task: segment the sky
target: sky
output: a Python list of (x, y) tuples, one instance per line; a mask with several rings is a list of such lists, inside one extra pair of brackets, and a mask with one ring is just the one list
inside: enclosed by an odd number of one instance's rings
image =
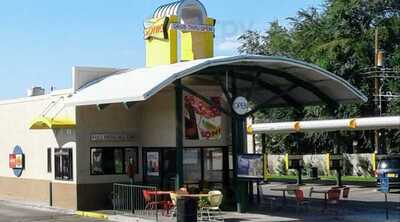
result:
[[(0, 10), (0, 99), (8, 99), (26, 96), (27, 89), (33, 86), (41, 86), (48, 90), (52, 87), (59, 89), (70, 88), (72, 85), (71, 74), (73, 66), (85, 66), (131, 68), (144, 67), (145, 53), (143, 35), (143, 22), (150, 17), (156, 8), (160, 5), (171, 2), (171, 0), (71, 0), (65, 1), (43, 0), (21, 0), (19, 1), (3, 1)], [(244, 1), (234, 0), (201, 0), (207, 9), (209, 16), (217, 19), (215, 46), (215, 55), (220, 56), (236, 55), (239, 44), (236, 38), (247, 30), (265, 30), (270, 22), (277, 20), (283, 24), (288, 25), (286, 18), (294, 16), (298, 10), (310, 7), (320, 7), (324, 0), (248, 0)]]

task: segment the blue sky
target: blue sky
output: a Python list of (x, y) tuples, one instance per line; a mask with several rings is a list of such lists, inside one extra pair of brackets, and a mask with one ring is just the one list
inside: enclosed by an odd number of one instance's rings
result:
[[(48, 89), (53, 86), (59, 89), (71, 87), (71, 68), (76, 65), (89, 66), (132, 68), (144, 66), (144, 58), (143, 23), (145, 19), (150, 17), (157, 6), (171, 1), (165, 0), (120, 0), (116, 1), (104, 0), (71, 0), (65, 1), (43, 0), (22, 0), (18, 1), (3, 1), (0, 10), (0, 75), (2, 80), (0, 84), (0, 99), (12, 98), (24, 96), (28, 88), (35, 85), (42, 86)], [(216, 55), (228, 55), (237, 54), (236, 48), (238, 44), (235, 38), (248, 29), (264, 30), (272, 20), (277, 20), (286, 24), (286, 18), (294, 16), (299, 9), (312, 6), (319, 7), (324, 0), (248, 0), (244, 1), (234, 0), (202, 0), (208, 11), (208, 15), (217, 19), (216, 36)]]

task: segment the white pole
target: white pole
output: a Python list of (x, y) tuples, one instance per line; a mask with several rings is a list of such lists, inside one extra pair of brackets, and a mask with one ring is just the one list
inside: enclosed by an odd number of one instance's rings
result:
[(256, 133), (283, 134), (301, 132), (320, 132), (343, 131), (365, 130), (388, 129), (400, 129), (400, 116), (396, 116), (392, 117), (383, 117), (361, 118), (334, 120), (301, 121), (297, 122), (266, 123), (260, 124), (254, 124), (250, 129), (251, 132)]

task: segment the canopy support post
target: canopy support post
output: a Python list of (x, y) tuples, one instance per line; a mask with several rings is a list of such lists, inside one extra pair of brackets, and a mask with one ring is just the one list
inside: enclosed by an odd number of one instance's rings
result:
[(176, 176), (176, 181), (175, 186), (176, 190), (177, 190), (182, 187), (183, 183), (184, 183), (183, 178), (183, 91), (181, 85), (181, 80), (176, 80), (175, 83), (175, 102), (176, 124)]
[[(237, 208), (237, 212), (241, 213), (245, 213), (247, 209), (248, 199), (248, 183), (245, 181), (240, 181), (237, 176), (238, 174), (238, 165), (237, 167), (238, 159), (238, 155), (244, 153), (245, 143), (244, 139), (246, 135), (246, 122), (245, 124), (246, 119), (244, 116), (240, 116), (233, 113), (232, 116), (232, 147), (234, 175), (234, 185), (236, 189), (235, 196), (236, 204)], [(237, 95), (236, 77), (233, 74), (232, 79), (232, 91), (233, 97), (234, 99)]]

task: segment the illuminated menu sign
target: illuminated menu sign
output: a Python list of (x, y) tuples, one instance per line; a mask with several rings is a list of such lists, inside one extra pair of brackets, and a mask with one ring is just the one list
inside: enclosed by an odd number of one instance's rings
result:
[(10, 154), (9, 157), (9, 167), (12, 169), (23, 169), (24, 167), (24, 155), (22, 154)]

